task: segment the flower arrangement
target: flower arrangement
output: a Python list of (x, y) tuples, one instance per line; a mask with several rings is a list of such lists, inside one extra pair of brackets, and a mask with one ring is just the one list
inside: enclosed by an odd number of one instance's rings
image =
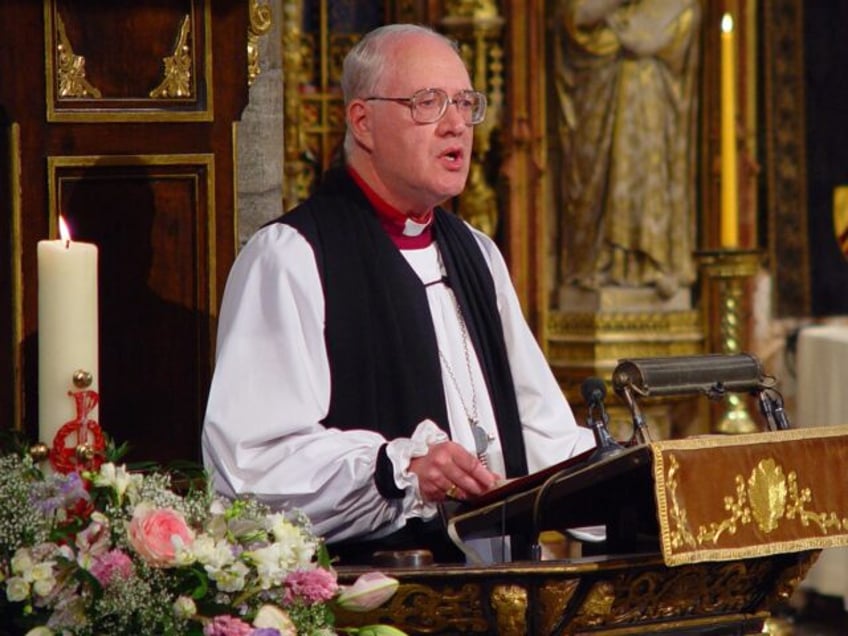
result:
[(398, 582), (378, 573), (367, 574), (349, 588), (340, 587), (322, 541), (312, 533), (308, 519), (301, 514), (273, 512), (254, 499), (223, 500), (210, 491), (204, 479), (201, 486), (175, 490), (171, 474), (160, 471), (130, 472), (124, 465), (108, 462), (64, 474), (41, 470), (29, 454), (10, 453), (0, 457), (0, 625), (0, 632), (33, 636), (65, 635), (140, 634), (226, 636), (259, 636), (326, 635), (339, 633), (396, 635), (404, 632), (385, 626), (343, 629), (334, 625), (333, 606), (364, 610), (375, 608), (394, 593)]

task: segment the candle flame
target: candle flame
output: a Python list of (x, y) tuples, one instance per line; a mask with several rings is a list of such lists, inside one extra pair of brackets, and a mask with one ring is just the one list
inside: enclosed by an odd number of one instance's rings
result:
[(721, 25), (722, 32), (727, 33), (732, 32), (734, 27), (734, 22), (732, 17), (729, 13), (725, 13), (722, 18)]
[(71, 239), (70, 231), (64, 217), (60, 215), (58, 220), (60, 239), (65, 242), (67, 248), (69, 244)]

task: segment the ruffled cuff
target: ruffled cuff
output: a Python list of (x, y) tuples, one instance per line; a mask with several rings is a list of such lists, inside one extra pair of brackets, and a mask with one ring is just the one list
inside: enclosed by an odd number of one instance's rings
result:
[(436, 515), (438, 511), (437, 504), (430, 502), (424, 502), (421, 496), (417, 476), (408, 470), (411, 459), (426, 455), (430, 447), (449, 440), (449, 436), (431, 420), (427, 419), (419, 423), (411, 438), (398, 438), (387, 443), (385, 447), (387, 456), (393, 467), (394, 485), (399, 489), (404, 491), (404, 508), (407, 512), (408, 517), (430, 518)]

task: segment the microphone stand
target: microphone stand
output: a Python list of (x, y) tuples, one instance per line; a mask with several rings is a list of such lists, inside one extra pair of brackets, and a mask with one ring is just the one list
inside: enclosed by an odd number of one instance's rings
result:
[(648, 444), (651, 440), (650, 433), (645, 419), (632, 393), (632, 387), (626, 384), (620, 391), (632, 414), (633, 424), (633, 434), (631, 440), (631, 445), (635, 443)]
[[(610, 435), (608, 428), (609, 418), (604, 407), (602, 399), (600, 398), (592, 401), (589, 406), (587, 420), (587, 425), (593, 432), (596, 444), (596, 449), (588, 459), (589, 463), (597, 461), (618, 453), (625, 449)], [(599, 411), (599, 417), (594, 417), (593, 414), (596, 409)]]
[[(586, 461), (589, 464), (621, 452), (626, 449), (610, 436), (608, 428), (609, 418), (603, 402), (606, 391), (603, 381), (593, 378), (589, 378), (584, 383), (582, 388), (583, 396), (588, 405), (587, 427), (592, 430), (595, 440), (596, 446), (595, 450)], [(530, 559), (534, 561), (542, 561), (542, 547), (538, 539), (541, 528), (542, 515), (550, 488), (573, 468), (565, 468), (555, 473), (546, 480), (540, 488), (534, 502), (532, 516), (532, 532), (533, 542), (530, 546)], [(598, 411), (598, 416), (593, 415)]]

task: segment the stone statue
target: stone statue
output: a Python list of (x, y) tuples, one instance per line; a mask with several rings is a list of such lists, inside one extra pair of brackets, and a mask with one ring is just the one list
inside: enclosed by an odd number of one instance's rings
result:
[(562, 149), (561, 212), (559, 226), (561, 283), (595, 291), (607, 286), (652, 287), (661, 298), (669, 298), (696, 278), (693, 262), (695, 127), (699, 27), (701, 14), (699, 0), (560, 0), (555, 19), (555, 85), (559, 108), (559, 129)]

